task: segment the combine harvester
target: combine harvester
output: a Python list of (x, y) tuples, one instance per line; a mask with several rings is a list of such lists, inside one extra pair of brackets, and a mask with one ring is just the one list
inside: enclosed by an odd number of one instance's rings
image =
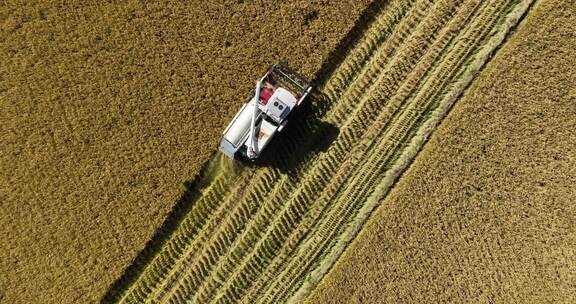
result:
[(293, 110), (300, 106), (312, 89), (310, 82), (305, 78), (299, 75), (287, 66), (277, 62), (268, 71), (256, 84), (254, 96), (246, 103), (242, 107), (224, 131), (220, 144), (220, 150), (231, 159), (239, 158), (249, 160), (256, 160), (277, 131), (281, 132), (288, 122), (287, 118)]

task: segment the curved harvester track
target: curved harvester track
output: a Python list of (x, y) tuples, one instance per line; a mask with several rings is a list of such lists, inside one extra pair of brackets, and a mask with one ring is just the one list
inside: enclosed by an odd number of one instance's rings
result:
[(247, 303), (277, 303), (302, 300), (326, 273), (394, 182), (413, 159), (425, 141), (472, 79), (532, 4), (532, 0), (391, 0), (375, 18), (345, 58), (319, 90), (322, 94), (317, 99), (307, 115), (294, 119), (281, 137), (271, 144), (264, 166), (239, 168), (219, 155), (211, 162), (212, 172), (199, 189), (200, 194), (188, 212), (135, 282), (126, 288), (120, 302), (131, 303), (229, 303), (241, 301)]

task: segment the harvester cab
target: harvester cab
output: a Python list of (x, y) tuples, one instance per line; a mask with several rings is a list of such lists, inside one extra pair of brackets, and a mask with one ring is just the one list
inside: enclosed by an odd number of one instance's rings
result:
[(224, 131), (220, 144), (220, 150), (231, 159), (240, 158), (251, 160), (257, 159), (274, 135), (282, 130), (288, 122), (288, 118), (291, 112), (302, 104), (312, 89), (309, 81), (296, 73), (286, 65), (276, 62), (256, 84), (254, 96), (244, 104)]

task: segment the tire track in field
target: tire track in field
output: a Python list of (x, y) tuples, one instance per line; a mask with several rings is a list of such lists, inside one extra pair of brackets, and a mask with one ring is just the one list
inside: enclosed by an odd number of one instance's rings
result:
[[(293, 137), (282, 138), (282, 148), (271, 160), (279, 167), (249, 168), (230, 170), (231, 165), (221, 158), (216, 163), (221, 167), (201, 188), (201, 195), (163, 247), (123, 296), (122, 301), (127, 303), (248, 302), (278, 303), (293, 299), (301, 300), (326, 272), (376, 204), (373, 196), (380, 190), (383, 179), (391, 183), (415, 154), (413, 141), (432, 132), (431, 121), (437, 121), (446, 113), (445, 97), (454, 95), (454, 86), (465, 73), (468, 63), (477, 61), (475, 55), (496, 31), (503, 16), (515, 7), (531, 1), (497, 0), (485, 1), (429, 0), (392, 0), (375, 18), (359, 41), (321, 89), (331, 104), (327, 111), (312, 113), (316, 120), (305, 120), (290, 126)], [(341, 130), (326, 152), (306, 155), (300, 160), (293, 156), (313, 148), (325, 130), (322, 124), (329, 124)], [(279, 168), (290, 167), (298, 162), (296, 169), (285, 172)], [(503, 26), (501, 31), (507, 32), (511, 26)]]

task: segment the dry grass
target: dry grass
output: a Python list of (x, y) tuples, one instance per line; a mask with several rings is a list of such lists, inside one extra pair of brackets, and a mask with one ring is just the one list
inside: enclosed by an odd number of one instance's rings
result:
[(201, 1), (144, 4), (138, 1), (104, 3), (80, 1), (63, 5), (32, 1), (10, 1), (0, 6), (0, 170), (0, 249), (0, 301), (8, 303), (79, 303), (96, 301), (132, 261), (181, 195), (184, 181), (191, 180), (214, 150), (221, 131), (251, 90), (254, 81), (276, 57), (283, 58), (309, 76), (315, 73), (369, 1), (305, 1), (291, 0), (276, 4), (261, 4), (254, 1)]
[(574, 1), (544, 0), (538, 2), (513, 38), (501, 51), (441, 125), (410, 168), (393, 189), (331, 271), (308, 299), (312, 303), (419, 302), (518, 302), (531, 303), (554, 302), (574, 303), (576, 291), (576, 213), (575, 199), (576, 169), (576, 107), (576, 74), (573, 68), (576, 64), (576, 14)]

